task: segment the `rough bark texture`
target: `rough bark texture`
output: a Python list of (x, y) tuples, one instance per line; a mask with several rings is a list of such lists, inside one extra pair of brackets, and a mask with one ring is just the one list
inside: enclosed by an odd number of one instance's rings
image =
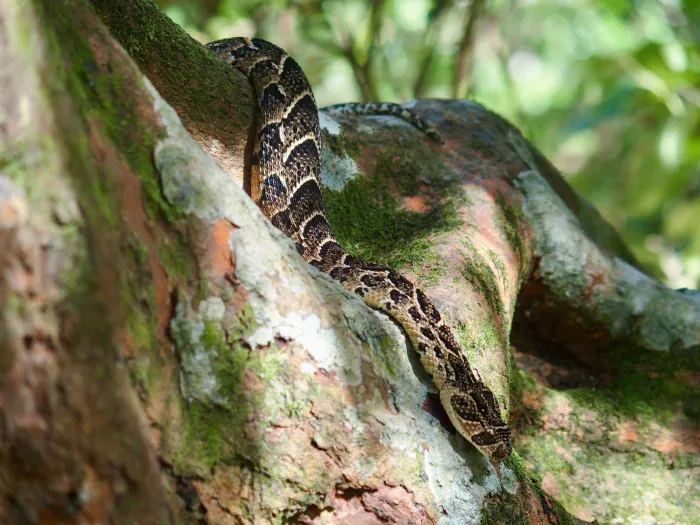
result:
[(199, 143), (240, 185), (243, 181), (244, 163), (247, 159), (244, 153), (250, 134), (254, 131), (253, 124), (254, 100), (251, 86), (243, 75), (224, 64), (168, 19), (154, 3), (137, 0), (97, 0), (92, 2), (95, 10), (127, 53), (135, 60), (143, 74), (152, 81), (158, 91), (178, 113), (189, 132)]
[[(495, 389), (517, 429), (517, 452), (500, 466), (489, 463), (451, 429), (430, 384), (398, 326), (304, 263), (288, 240), (268, 223), (232, 178), (242, 180), (253, 113), (247, 81), (215, 60), (145, 0), (39, 0), (23, 3), (1, 1), (0, 12), (0, 411), (0, 523), (317, 523), (356, 524), (573, 523), (578, 518), (635, 523), (692, 523), (686, 509), (697, 503), (700, 305), (697, 293), (670, 291), (642, 274), (613, 230), (506, 121), (470, 102), (424, 101), (415, 108), (438, 128), (448, 143), (443, 149), (402, 123), (378, 118), (337, 122), (324, 115), (324, 181), (331, 223), (346, 247), (358, 255), (394, 266), (417, 280), (452, 320), (482, 377)], [(97, 15), (150, 79), (146, 80)]]
[[(149, 154), (159, 130), (149, 101), (141, 95), (139, 76), (90, 10), (47, 2), (3, 2), (0, 6), (0, 123), (0, 353), (0, 405), (3, 413), (0, 425), (0, 522), (5, 523), (174, 523), (153, 441), (125, 361), (137, 350), (153, 349), (157, 324), (154, 313), (140, 303), (137, 285), (141, 263), (136, 263), (131, 248), (139, 245), (138, 235), (146, 231), (145, 215), (139, 203), (136, 216), (127, 212), (142, 191), (133, 170), (137, 164), (146, 176), (155, 177)], [(138, 255), (156, 264), (155, 255), (144, 248)], [(153, 276), (142, 276), (143, 282), (154, 287)]]

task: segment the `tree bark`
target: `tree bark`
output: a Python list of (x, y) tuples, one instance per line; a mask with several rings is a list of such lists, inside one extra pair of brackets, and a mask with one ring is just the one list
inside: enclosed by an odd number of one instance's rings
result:
[[(268, 223), (244, 192), (254, 118), (253, 100), (247, 81), (172, 24), (149, 0), (34, 0), (26, 3), (0, 1), (0, 138), (0, 411), (0, 519), (1, 523), (571, 523), (577, 520), (551, 496), (559, 497), (573, 515), (589, 520), (621, 516), (620, 505), (604, 504), (606, 464), (634, 451), (658, 496), (650, 515), (661, 509), (668, 515), (699, 496), (687, 479), (697, 474), (697, 352), (700, 342), (700, 300), (695, 293), (671, 291), (643, 275), (617, 235), (513, 126), (475, 104), (452, 101), (422, 101), (414, 109), (437, 127), (447, 143), (443, 149), (409, 127), (388, 119), (333, 120), (324, 114), (323, 180), (331, 223), (346, 247), (394, 266), (418, 282), (456, 326), (472, 362), (500, 398), (518, 432), (516, 452), (502, 464), (492, 464), (453, 431), (400, 327), (303, 262), (290, 241)], [(563, 374), (577, 387), (575, 396), (560, 387)], [(639, 388), (623, 392), (631, 377)], [(593, 445), (595, 457), (578, 452)], [(566, 481), (567, 472), (586, 492)]]

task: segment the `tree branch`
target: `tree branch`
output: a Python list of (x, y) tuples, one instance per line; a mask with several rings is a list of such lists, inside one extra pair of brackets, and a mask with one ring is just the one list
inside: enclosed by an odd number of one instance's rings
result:
[(439, 31), (438, 28), (441, 17), (445, 11), (452, 3), (448, 0), (439, 0), (433, 7), (428, 16), (428, 24), (425, 32), (426, 48), (427, 49), (423, 57), (414, 83), (413, 92), (414, 99), (424, 97), (427, 86), (428, 75), (435, 53), (435, 34)]
[[(235, 131), (231, 165), (217, 166), (181, 124), (197, 130), (221, 107), (220, 92), (242, 81), (206, 56), (200, 65), (201, 46), (178, 33), (169, 19), (140, 16), (154, 9), (149, 0), (109, 3), (95, 0), (105, 20), (179, 105), (179, 117), (104, 30), (85, 0), (34, 2), (0, 7), (3, 62), (15, 65), (0, 99), (2, 144), (0, 187), (0, 425), (0, 519), (3, 523), (62, 522), (307, 522), (321, 515), (353, 522), (416, 523), (565, 523), (573, 521), (524, 464), (538, 454), (521, 441), (526, 460), (517, 454), (494, 466), (451, 430), (431, 386), (399, 327), (302, 261), (291, 241), (274, 229), (230, 176), (244, 161), (252, 99), (245, 94), (227, 101), (246, 132)], [(391, 264), (419, 282), (456, 328), (472, 363), (504, 402), (521, 375), (512, 368), (508, 344), (514, 314), (526, 316), (535, 302), (516, 301), (520, 287), (545, 281), (546, 300), (560, 300), (561, 317), (581, 305), (589, 282), (592, 304), (608, 306), (599, 324), (615, 338), (628, 338), (636, 345), (670, 339), (689, 356), (697, 343), (698, 300), (639, 277), (640, 289), (630, 289), (632, 271), (607, 253), (620, 252), (608, 235), (591, 244), (585, 221), (602, 231), (604, 223), (595, 217), (579, 220), (588, 211), (555, 170), (505, 120), (475, 104), (458, 101), (422, 101), (414, 108), (447, 139), (444, 148), (410, 127), (388, 119), (345, 120), (344, 126), (324, 115), (323, 180), (329, 216), (336, 234), (359, 255)], [(609, 322), (619, 311), (630, 320), (640, 300), (664, 300), (663, 311), (641, 310), (651, 326)], [(549, 286), (553, 260), (569, 264), (571, 302), (564, 287)], [(582, 252), (607, 273), (604, 287), (586, 265), (570, 266)], [(679, 374), (666, 401), (675, 411), (684, 401), (676, 396), (684, 379)], [(600, 352), (594, 332), (583, 343), (591, 354)], [(687, 316), (678, 327), (665, 322), (682, 308)], [(172, 37), (154, 52), (153, 35)], [(662, 483), (685, 478), (665, 469)], [(167, 82), (178, 82), (191, 93), (183, 95)], [(671, 432), (656, 421), (655, 436)]]
[[(92, 5), (112, 33), (158, 90), (182, 116), (183, 124), (202, 146), (240, 184), (247, 188), (247, 183), (244, 179), (246, 156), (243, 149), (254, 131), (254, 99), (250, 85), (243, 75), (224, 63), (195, 41), (152, 3), (139, 0), (93, 0)], [(186, 108), (203, 108), (207, 111), (180, 111)]]
[(469, 67), (470, 57), (473, 50), (473, 43), (476, 25), (485, 5), (485, 0), (472, 0), (467, 11), (467, 20), (456, 57), (453, 80), (453, 96), (458, 99), (462, 98), (466, 98), (469, 86)]

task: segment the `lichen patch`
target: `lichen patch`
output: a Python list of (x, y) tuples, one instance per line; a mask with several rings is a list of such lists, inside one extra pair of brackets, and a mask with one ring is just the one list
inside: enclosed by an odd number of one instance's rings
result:
[(324, 130), (331, 135), (339, 135), (341, 132), (341, 128), (340, 124), (329, 115), (325, 112), (322, 109), (319, 113), (319, 122), (320, 128)]
[(354, 159), (345, 153), (342, 157), (332, 153), (328, 148), (323, 148), (321, 155), (321, 182), (327, 188), (333, 191), (342, 191), (347, 183), (355, 179), (358, 175), (358, 167)]

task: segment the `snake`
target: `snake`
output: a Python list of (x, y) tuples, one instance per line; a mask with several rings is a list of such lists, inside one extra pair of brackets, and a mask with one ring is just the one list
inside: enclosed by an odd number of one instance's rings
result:
[[(321, 169), (321, 135), (318, 109), (310, 84), (298, 63), (279, 47), (263, 39), (236, 37), (208, 43), (207, 48), (246, 76), (253, 87), (257, 104), (256, 131), (250, 171), (250, 195), (270, 222), (292, 240), (303, 259), (338, 282), (343, 288), (360, 296), (366, 305), (385, 312), (402, 326), (439, 392), (440, 401), (456, 430), (492, 461), (504, 461), (511, 453), (511, 430), (503, 419), (495, 396), (468, 361), (467, 356), (440, 312), (421, 289), (394, 269), (365, 261), (346, 252), (334, 235), (327, 219), (320, 181)], [(439, 134), (411, 111), (398, 104), (388, 103), (360, 103), (331, 106), (325, 110), (332, 114), (375, 114), (394, 115), (407, 121), (432, 138), (440, 140)]]

